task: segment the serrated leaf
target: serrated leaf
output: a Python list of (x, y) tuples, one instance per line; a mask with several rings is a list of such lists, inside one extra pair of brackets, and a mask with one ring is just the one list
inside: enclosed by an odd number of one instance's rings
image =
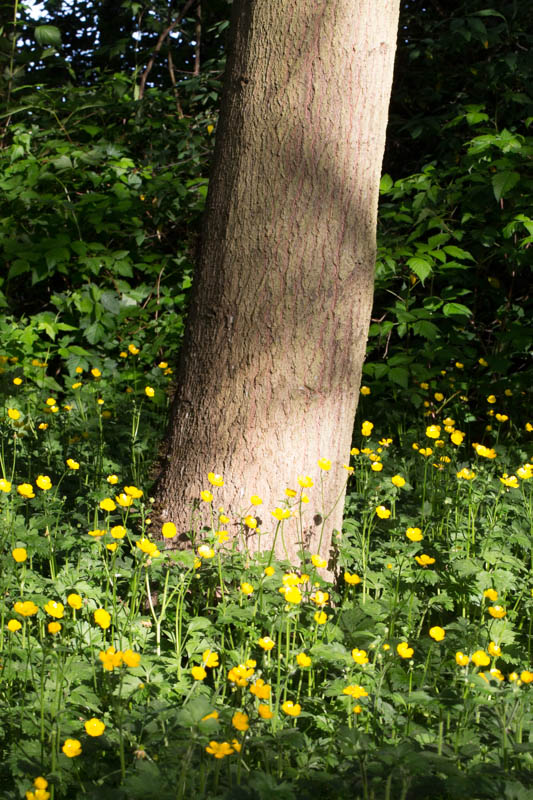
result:
[(471, 316), (472, 314), (471, 310), (463, 304), (452, 302), (446, 303), (443, 307), (443, 312), (446, 317), (455, 316), (453, 315)]
[(500, 172), (493, 176), (492, 180), (492, 184), (495, 197), (498, 202), (506, 194), (517, 184), (520, 179), (519, 173), (512, 171), (503, 171), (505, 172)]
[(420, 280), (423, 285), (425, 280), (425, 279), (432, 273), (432, 264), (424, 258), (416, 257), (416, 256), (408, 259), (407, 264), (411, 270)]

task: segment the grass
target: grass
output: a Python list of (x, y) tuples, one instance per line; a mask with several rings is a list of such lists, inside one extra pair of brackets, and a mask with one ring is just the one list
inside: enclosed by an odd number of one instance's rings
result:
[[(0, 798), (86, 798), (135, 800), (139, 798), (287, 798), (443, 798), (528, 798), (533, 777), (532, 692), (533, 516), (531, 433), (526, 397), (509, 384), (469, 405), (463, 366), (456, 366), (417, 387), (425, 399), (419, 411), (379, 397), (379, 388), (363, 387), (348, 483), (345, 524), (332, 549), (335, 581), (325, 580), (325, 562), (307, 551), (295, 565), (235, 550), (224, 528), (233, 518), (218, 511), (217, 491), (224, 476), (207, 475), (203, 502), (213, 505), (213, 527), (196, 532), (194, 551), (171, 550), (172, 529), (152, 530), (148, 474), (154, 441), (166, 413), (170, 367), (132, 344), (115, 359), (95, 351), (94, 364), (69, 362), (52, 376), (45, 360), (2, 357), (1, 465), (0, 738)], [(328, 513), (319, 507), (320, 488), (304, 476), (287, 475), (285, 507), (269, 518), (282, 536), (285, 514)], [(343, 465), (330, 464), (324, 453), (321, 481)], [(254, 497), (240, 524), (253, 529)], [(370, 420), (366, 395), (375, 393)]]

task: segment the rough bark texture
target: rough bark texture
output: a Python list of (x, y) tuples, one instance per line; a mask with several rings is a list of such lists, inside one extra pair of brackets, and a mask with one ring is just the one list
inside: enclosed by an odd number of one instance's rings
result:
[[(182, 533), (190, 528), (191, 508), (203, 488), (213, 489), (215, 508), (222, 504), (233, 522), (223, 527), (236, 534), (240, 515), (249, 509), (249, 496), (257, 493), (265, 502), (257, 511), (263, 534), (249, 533), (246, 541), (251, 551), (271, 549), (275, 524), (270, 511), (285, 500), (284, 488), (298, 489), (297, 475), (310, 475), (315, 483), (305, 513), (304, 544), (313, 552), (318, 552), (322, 526), (320, 516), (337, 503), (322, 533), (321, 554), (327, 557), (333, 529), (340, 530), (348, 459), (372, 302), (377, 202), (396, 40), (399, 0), (236, 0), (233, 13), (233, 37), (220, 118), (200, 256), (168, 440), (167, 461), (156, 496), (160, 519), (174, 521)], [(276, 553), (295, 562), (300, 540), (294, 520), (287, 520), (275, 544)], [(214, 490), (207, 482), (208, 471), (224, 474), (225, 487)], [(316, 463), (321, 456), (332, 460), (332, 470), (322, 474)], [(208, 510), (203, 502), (199, 518), (209, 521)]]

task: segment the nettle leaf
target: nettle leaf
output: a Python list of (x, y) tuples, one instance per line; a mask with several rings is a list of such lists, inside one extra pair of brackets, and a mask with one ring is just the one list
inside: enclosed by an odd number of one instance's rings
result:
[(506, 194), (517, 184), (520, 179), (519, 173), (512, 171), (503, 171), (505, 172), (500, 172), (493, 176), (492, 180), (492, 184), (495, 197), (498, 202)]
[(44, 25), (35, 28), (34, 33), (36, 42), (41, 46), (46, 47), (52, 46), (57, 48), (61, 47), (61, 32), (56, 26), (50, 25)]
[(425, 280), (432, 272), (432, 264), (427, 260), (417, 256), (408, 259), (407, 264), (411, 270), (420, 280), (423, 285)]

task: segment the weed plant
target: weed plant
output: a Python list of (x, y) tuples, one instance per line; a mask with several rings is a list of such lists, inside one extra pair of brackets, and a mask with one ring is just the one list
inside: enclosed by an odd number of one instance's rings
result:
[(335, 535), (331, 563), (302, 550), (299, 564), (280, 563), (269, 552), (251, 557), (226, 530), (237, 522), (243, 532), (258, 531), (257, 516), (267, 517), (281, 538), (288, 517), (320, 513), (320, 489), (307, 474), (288, 476), (279, 508), (263, 510), (252, 486), (247, 509), (221, 509), (216, 497), (225, 477), (210, 472), (199, 502), (211, 507), (212, 526), (196, 531), (190, 551), (175, 550), (172, 522), (157, 530), (151, 523), (148, 472), (154, 441), (165, 416), (171, 368), (132, 341), (113, 361), (95, 353), (94, 363), (70, 361), (51, 377), (46, 355), (31, 359), (2, 355), (0, 430), (1, 597), (0, 604), (0, 798), (130, 800), (200, 798), (250, 799), (431, 798), (529, 798), (533, 776), (532, 657), (533, 556), (532, 421), (525, 416), (526, 394), (497, 382), (482, 409), (470, 409), (464, 366), (459, 363), (415, 387), (425, 398), (418, 414), (368, 403), (374, 388), (363, 386), (351, 464), (331, 464), (326, 453), (319, 463), (321, 482), (337, 469), (346, 471), (348, 497), (343, 533)]

